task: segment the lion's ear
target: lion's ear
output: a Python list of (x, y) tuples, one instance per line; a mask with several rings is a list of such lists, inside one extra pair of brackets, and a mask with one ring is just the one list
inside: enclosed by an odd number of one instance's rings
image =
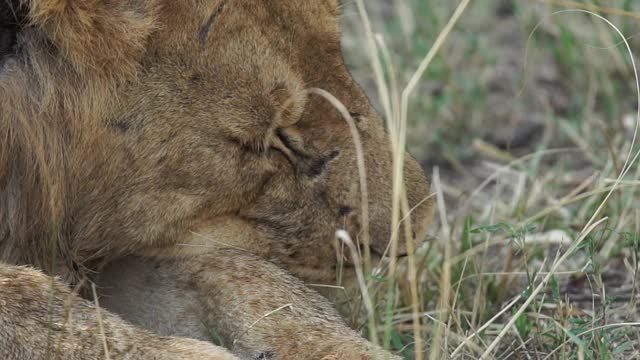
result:
[(82, 72), (116, 71), (122, 73), (133, 72), (144, 51), (148, 37), (155, 27), (158, 8), (157, 1), (125, 0), (9, 0), (27, 9), (27, 22), (31, 29), (41, 32), (44, 39), (52, 44), (59, 51), (56, 55), (64, 57), (73, 67)]

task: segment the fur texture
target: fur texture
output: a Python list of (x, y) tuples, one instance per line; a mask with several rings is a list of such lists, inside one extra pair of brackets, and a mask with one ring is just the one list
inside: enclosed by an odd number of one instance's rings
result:
[[(356, 237), (361, 230), (360, 195), (355, 149), (346, 121), (327, 101), (306, 91), (320, 87), (340, 99), (356, 119), (365, 154), (373, 252), (383, 254), (391, 235), (391, 156), (388, 135), (363, 92), (352, 79), (341, 58), (338, 2), (334, 0), (180, 0), (0, 0), (0, 261), (4, 261), (0, 273), (0, 325), (13, 323), (33, 306), (45, 306), (49, 297), (60, 303), (71, 297), (70, 308), (54, 307), (54, 316), (68, 317), (66, 311), (90, 314), (91, 305), (40, 273), (11, 266), (26, 265), (41, 269), (71, 286), (101, 279), (107, 307), (147, 330), (138, 330), (105, 310), (106, 327), (131, 332), (125, 337), (109, 337), (108, 348), (125, 349), (148, 341), (169, 356), (191, 340), (165, 340), (149, 333), (187, 336), (207, 340), (203, 329), (215, 329), (231, 351), (242, 356), (274, 356), (278, 358), (368, 358), (379, 352), (346, 326), (324, 298), (306, 288), (301, 281), (335, 283), (338, 261), (334, 239), (336, 229), (346, 229)], [(428, 184), (417, 163), (407, 155), (405, 163), (406, 192), (413, 215), (414, 239), (400, 239), (400, 243), (423, 239), (432, 211)], [(11, 359), (39, 358), (31, 347), (39, 339), (13, 342), (0, 336), (0, 353)], [(29, 331), (48, 331), (41, 311), (30, 313)], [(78, 354), (79, 359), (101, 357), (99, 346)], [(165, 322), (154, 321), (149, 309), (167, 312)], [(266, 313), (286, 303), (294, 305), (255, 323)], [(85, 326), (92, 342), (98, 339), (95, 324)], [(216, 348), (211, 348), (212, 358), (227, 359)], [(136, 301), (149, 306), (123, 306)], [(194, 319), (181, 325), (181, 316)], [(80, 345), (62, 339), (60, 344)], [(182, 290), (189, 298), (174, 295)], [(60, 325), (64, 332), (76, 329)]]

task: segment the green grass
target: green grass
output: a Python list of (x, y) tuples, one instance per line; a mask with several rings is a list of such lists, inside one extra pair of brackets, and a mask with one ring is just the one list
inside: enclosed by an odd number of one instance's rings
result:
[[(630, 147), (636, 120), (636, 85), (629, 55), (614, 30), (595, 17), (575, 12), (552, 13), (578, 7), (599, 10), (626, 35), (634, 52), (640, 45), (640, 3), (628, 0), (518, 1), (486, 0), (472, 2), (427, 69), (411, 97), (406, 117), (408, 148), (430, 172), (438, 171), (434, 191), (439, 192), (439, 211), (429, 240), (415, 254), (415, 271), (404, 261), (399, 262), (394, 281), (384, 278), (388, 271), (369, 279), (374, 306), (378, 341), (409, 359), (440, 358), (476, 359), (486, 352), (486, 359), (599, 359), (640, 358), (640, 317), (637, 310), (640, 242), (640, 166), (634, 165), (607, 201), (603, 202), (623, 167), (628, 153), (640, 149)], [(433, 0), (367, 0), (375, 33), (381, 33), (395, 69), (385, 68), (385, 81), (395, 76), (403, 88), (448, 21), (458, 3)], [(346, 58), (357, 80), (364, 86), (384, 114), (367, 54), (366, 38), (355, 4), (345, 4)], [(415, 274), (417, 281), (417, 304), (409, 279)], [(426, 351), (415, 353), (417, 333)], [(607, 217), (588, 231), (584, 227)], [(367, 328), (365, 316), (360, 323)]]

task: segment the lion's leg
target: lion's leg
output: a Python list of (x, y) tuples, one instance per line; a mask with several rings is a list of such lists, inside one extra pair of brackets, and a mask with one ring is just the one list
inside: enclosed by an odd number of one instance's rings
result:
[(208, 343), (190, 339), (154, 336), (145, 331), (128, 324), (116, 316), (103, 309), (98, 309), (91, 303), (78, 297), (63, 284), (35, 270), (24, 267), (15, 267), (0, 263), (0, 359), (12, 360), (65, 359), (87, 360), (92, 359), (164, 359), (168, 360), (191, 359), (231, 360), (236, 358), (224, 350)]
[(144, 260), (136, 258), (119, 262), (106, 269), (100, 282), (103, 293), (101, 304), (146, 328), (169, 335), (176, 333), (202, 339), (219, 336), (225, 346), (242, 358), (267, 358), (270, 353), (275, 359), (370, 359), (376, 354), (380, 358), (397, 359), (377, 349), (345, 324), (326, 298), (305, 287), (301, 281), (270, 262), (237, 250), (220, 250), (213, 253), (180, 259)]

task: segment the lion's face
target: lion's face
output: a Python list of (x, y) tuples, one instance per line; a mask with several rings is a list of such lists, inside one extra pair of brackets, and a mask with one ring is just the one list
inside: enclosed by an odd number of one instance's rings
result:
[[(77, 43), (52, 33), (66, 22), (50, 23), (83, 7), (72, 1), (49, 1), (64, 9), (47, 18), (41, 1), (23, 2), (32, 21), (42, 23), (25, 27), (0, 50), (15, 57), (4, 61), (0, 91), (19, 104), (16, 88), (32, 86), (29, 73), (42, 68), (60, 84), (79, 88), (53, 91), (56, 105), (47, 109), (60, 125), (54, 129), (65, 134), (63, 152), (66, 189), (62, 213), (75, 253), (86, 259), (117, 256), (127, 252), (142, 252), (175, 245), (196, 248), (224, 245), (240, 247), (271, 258), (307, 280), (332, 279), (336, 263), (335, 230), (346, 229), (356, 238), (361, 229), (360, 192), (355, 146), (346, 120), (327, 100), (306, 90), (313, 88), (325, 89), (342, 102), (355, 119), (363, 144), (367, 172), (372, 250), (383, 253), (391, 236), (392, 165), (389, 139), (383, 123), (345, 67), (340, 50), (339, 16), (337, 0), (266, 0), (111, 1), (113, 9), (127, 12), (116, 26), (91, 35), (76, 29)], [(416, 162), (407, 155), (405, 163), (406, 192), (412, 209), (415, 239), (423, 239), (430, 208), (428, 183)], [(131, 37), (132, 46), (119, 53), (109, 47), (111, 38), (82, 39), (87, 36)], [(145, 27), (129, 29), (128, 15), (146, 20)], [(77, 44), (98, 49), (103, 40), (104, 51), (81, 50)], [(35, 64), (27, 59), (40, 56), (48, 59)], [(118, 67), (135, 63), (126, 72)]]

